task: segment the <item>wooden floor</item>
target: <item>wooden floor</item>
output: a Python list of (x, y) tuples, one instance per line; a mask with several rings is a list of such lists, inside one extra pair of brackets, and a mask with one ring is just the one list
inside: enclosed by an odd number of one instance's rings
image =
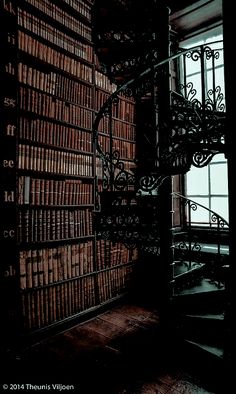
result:
[[(5, 372), (9, 374), (8, 382), (36, 385), (30, 392), (38, 392), (46, 384), (46, 391), (65, 392), (82, 394), (86, 393), (117, 394), (136, 394), (140, 393), (151, 394), (157, 393), (162, 394), (188, 394), (195, 393), (200, 394), (217, 393), (217, 389), (212, 388), (211, 384), (193, 373), (187, 366), (191, 364), (191, 360), (186, 358), (180, 348), (176, 348), (170, 341), (166, 342), (160, 328), (158, 313), (157, 310), (135, 305), (128, 304), (118, 306), (86, 322), (80, 324), (62, 333), (43, 341), (24, 351), (12, 365), (5, 364)], [(55, 384), (65, 385), (62, 391), (55, 389)]]

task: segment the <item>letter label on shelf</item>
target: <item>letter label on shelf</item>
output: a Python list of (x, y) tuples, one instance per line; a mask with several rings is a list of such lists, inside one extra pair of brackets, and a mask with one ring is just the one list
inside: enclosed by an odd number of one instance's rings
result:
[(9, 136), (14, 136), (15, 134), (16, 126), (14, 125), (9, 124), (7, 125), (6, 134)]
[(14, 238), (15, 236), (15, 230), (11, 229), (9, 230), (4, 230), (3, 233), (3, 237), (6, 238)]
[(13, 107), (13, 109), (16, 105), (16, 100), (9, 97), (5, 97), (4, 100), (4, 105), (7, 107)]
[(14, 161), (12, 160), (8, 160), (4, 159), (3, 162), (3, 167), (5, 168), (10, 167), (8, 168), (13, 168), (14, 166)]
[(14, 202), (15, 200), (14, 195), (14, 191), (4, 191), (4, 202)]

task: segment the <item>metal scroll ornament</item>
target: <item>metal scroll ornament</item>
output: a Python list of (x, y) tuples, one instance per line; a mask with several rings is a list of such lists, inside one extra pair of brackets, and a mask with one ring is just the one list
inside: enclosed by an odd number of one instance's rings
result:
[(125, 170), (125, 166), (123, 161), (121, 161), (119, 151), (116, 150), (111, 153), (107, 152), (102, 158), (103, 168), (103, 190), (128, 190), (133, 187), (135, 183), (135, 179), (134, 175), (130, 172)]
[(120, 191), (110, 192), (108, 193), (104, 191), (100, 195), (102, 210), (95, 215), (95, 223), (98, 235), (103, 238), (108, 239), (114, 242), (124, 242), (128, 248), (138, 247), (142, 250), (148, 251), (150, 253), (159, 253), (159, 242), (160, 238), (159, 229), (159, 211), (157, 207), (157, 202), (156, 197), (138, 198), (135, 192)]
[(220, 152), (225, 152), (225, 125), (226, 119), (224, 111), (223, 95), (219, 86), (216, 87), (214, 91), (211, 89), (207, 92), (205, 102), (202, 104), (196, 97), (197, 92), (191, 81), (188, 84), (179, 86), (179, 93), (172, 92), (171, 119), (171, 131), (169, 141), (169, 146), (165, 153), (166, 163), (171, 167), (182, 167), (182, 172), (187, 172), (192, 164), (197, 167), (202, 167), (206, 165), (210, 162), (214, 155)]
[(110, 80), (118, 85), (122, 85), (124, 82), (136, 77), (153, 63), (156, 62), (156, 58), (158, 45), (158, 40), (161, 35), (163, 24), (169, 13), (167, 7), (157, 0), (138, 0), (95, 0), (93, 7), (93, 40), (99, 61)]

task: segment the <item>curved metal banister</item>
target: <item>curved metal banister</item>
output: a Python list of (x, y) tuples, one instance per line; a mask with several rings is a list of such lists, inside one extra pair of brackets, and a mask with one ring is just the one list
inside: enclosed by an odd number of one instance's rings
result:
[[(93, 133), (97, 132), (98, 125), (106, 109), (113, 101), (118, 95), (127, 89), (133, 84), (138, 82), (141, 79), (150, 73), (154, 73), (152, 72), (155, 71), (161, 66), (184, 55), (205, 45), (199, 45), (186, 49), (180, 48), (178, 53), (170, 56), (167, 58), (155, 64), (148, 68), (144, 71), (137, 77), (131, 79), (116, 89), (109, 97), (104, 103), (97, 113), (96, 118), (94, 122), (92, 127)], [(220, 42), (223, 42), (218, 40), (219, 41), (213, 41), (208, 43), (207, 46)]]
[[(189, 170), (191, 164), (200, 167), (206, 165), (219, 150), (225, 151), (224, 138), (224, 119), (221, 115), (220, 120), (214, 116), (219, 112), (211, 110), (211, 120), (207, 114), (207, 124), (205, 127), (205, 121), (202, 117), (202, 110), (204, 114), (209, 108), (209, 102), (208, 94), (206, 94), (206, 103), (201, 104), (197, 99), (193, 99), (189, 100), (181, 94), (170, 90), (170, 93), (176, 101), (177, 105), (173, 105), (173, 118), (170, 125), (170, 133), (169, 140), (170, 150), (163, 151), (163, 162), (167, 169), (167, 173), (158, 175), (172, 175), (176, 173), (185, 172)], [(186, 49), (181, 49), (175, 54), (157, 63), (152, 65), (144, 71), (137, 77), (131, 79), (120, 86), (114, 91), (102, 105), (97, 114), (92, 126), (93, 139), (95, 143), (97, 152), (104, 163), (114, 169), (120, 169), (120, 160), (117, 160), (118, 152), (113, 156), (111, 151), (110, 155), (104, 152), (98, 141), (98, 134), (99, 124), (105, 114), (111, 112), (112, 105), (118, 100), (121, 93), (131, 91), (133, 87), (142, 83), (145, 78), (153, 76), (153, 72), (157, 71), (160, 67), (182, 56), (194, 53), (194, 51), (200, 53), (206, 47), (210, 57), (211, 50), (209, 46), (216, 43), (222, 43), (222, 41), (213, 41), (207, 44), (194, 46)], [(122, 170), (123, 174), (127, 179), (131, 179), (135, 175), (123, 168)], [(212, 120), (212, 129), (207, 126)], [(189, 123), (190, 134), (186, 129)], [(192, 163), (189, 162), (189, 158), (192, 154)], [(183, 122), (183, 131), (181, 131), (181, 122)], [(155, 178), (154, 185), (158, 184)], [(178, 171), (178, 163), (183, 163), (179, 165), (179, 172)], [(214, 143), (214, 149), (210, 146)], [(182, 115), (178, 115), (182, 110)], [(215, 52), (220, 49), (214, 49)], [(205, 136), (205, 129), (207, 132)]]
[(190, 199), (187, 197), (175, 192), (173, 192), (172, 195), (179, 197), (187, 202), (190, 202), (197, 206), (198, 206), (206, 210), (219, 220), (219, 223), (222, 223), (222, 227), (226, 226), (229, 227), (229, 223), (220, 215), (214, 211), (208, 208), (201, 204), (194, 201), (195, 200)]
[[(101, 159), (102, 177), (102, 190), (120, 193), (122, 191), (131, 191), (137, 194), (148, 194), (156, 196), (156, 192), (166, 178), (172, 175), (189, 171), (191, 164), (197, 163), (198, 168), (205, 165), (210, 161), (214, 154), (218, 153), (217, 148), (224, 138), (224, 125), (221, 121), (222, 116), (218, 119), (217, 99), (212, 98), (212, 107), (208, 101), (208, 94), (205, 95), (207, 101), (202, 103), (195, 97), (196, 91), (193, 87), (189, 89), (189, 83), (180, 85), (179, 92), (174, 92), (169, 88), (168, 93), (171, 99), (170, 111), (163, 115), (163, 106), (158, 106), (161, 96), (149, 103), (157, 113), (159, 109), (161, 116), (157, 118), (162, 122), (158, 130), (159, 124), (151, 123), (151, 127), (155, 127), (154, 131), (166, 136), (159, 145), (154, 147), (156, 156), (152, 159), (155, 165), (148, 167), (144, 157), (143, 168), (137, 167), (137, 173), (126, 170), (118, 151), (114, 150), (112, 141), (113, 135), (112, 113), (113, 107), (120, 99), (119, 95), (123, 93), (127, 96), (130, 92), (135, 93), (137, 97), (150, 91), (145, 88), (140, 91), (139, 87), (147, 83), (149, 89), (151, 83), (155, 85), (163, 75), (153, 73), (163, 66), (183, 56), (195, 60), (195, 54), (204, 56), (201, 62), (207, 58), (214, 63), (215, 53), (209, 46), (221, 41), (214, 42), (185, 49), (149, 67), (138, 76), (126, 82), (115, 90), (105, 101), (99, 110), (92, 125), (93, 137), (99, 159)], [(108, 116), (108, 132), (107, 136), (110, 140), (108, 147), (108, 152), (104, 152), (98, 140), (100, 122), (104, 116)], [(103, 203), (101, 205), (97, 186), (96, 191), (96, 201), (97, 211), (101, 212), (101, 207), (108, 196), (103, 195)], [(212, 219), (224, 226), (227, 222), (212, 212)], [(153, 88), (152, 94), (154, 98), (155, 93)], [(111, 192), (109, 198), (113, 201)], [(194, 154), (196, 163), (193, 162)], [(206, 71), (204, 66), (202, 72)], [(187, 92), (186, 97), (183, 93)]]

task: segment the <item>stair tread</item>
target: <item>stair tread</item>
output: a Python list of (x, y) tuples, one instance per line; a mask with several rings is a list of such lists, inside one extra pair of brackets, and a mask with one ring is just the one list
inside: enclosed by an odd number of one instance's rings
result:
[(185, 339), (186, 342), (191, 344), (214, 355), (220, 358), (223, 358), (223, 348), (221, 348), (198, 342), (187, 339)]
[(191, 266), (189, 262), (185, 261), (174, 261), (174, 264), (172, 265), (174, 270), (174, 279), (197, 272), (197, 271), (202, 270), (205, 265), (204, 263), (195, 262), (191, 262)]
[(200, 284), (194, 286), (190, 288), (185, 288), (187, 289), (180, 290), (174, 294), (174, 298), (190, 296), (194, 296), (202, 294), (217, 293), (226, 291), (224, 287), (218, 288), (215, 283), (210, 283), (210, 280), (206, 279), (202, 279)]
[(215, 314), (211, 313), (207, 313), (205, 314), (187, 314), (183, 315), (186, 317), (195, 318), (214, 320), (222, 320), (223, 322), (224, 318), (224, 314), (217, 313)]
[[(202, 252), (214, 254), (218, 253), (218, 245), (216, 244), (209, 243), (205, 243), (198, 241), (197, 240), (197, 244), (201, 246), (200, 252)], [(228, 255), (229, 253), (229, 246), (225, 245), (220, 245), (220, 253), (224, 255)], [(182, 241), (175, 241), (173, 245), (174, 248), (178, 248), (178, 247), (181, 242)], [(188, 244), (187, 240), (186, 243)], [(179, 233), (178, 234), (179, 236)]]

